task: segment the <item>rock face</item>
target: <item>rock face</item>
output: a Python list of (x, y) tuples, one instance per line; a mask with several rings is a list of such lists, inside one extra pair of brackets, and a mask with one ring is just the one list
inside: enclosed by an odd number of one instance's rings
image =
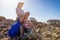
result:
[[(60, 25), (59, 27), (60, 23), (60, 20), (48, 20), (47, 23), (39, 22), (37, 22), (37, 20), (33, 18), (32, 17), (30, 21), (33, 21), (31, 22), (35, 25), (34, 26), (36, 33), (38, 33), (38, 36), (40, 35), (42, 39), (40, 40), (60, 40)], [(10, 27), (10, 25), (15, 21), (11, 19), (6, 19), (6, 18), (1, 16), (0, 19), (0, 40), (8, 40), (8, 37), (7, 32)], [(40, 38), (38, 38), (38, 39), (39, 39)]]
[(6, 18), (2, 16), (0, 16), (0, 21), (7, 19)]
[(49, 25), (58, 26), (60, 27), (60, 20), (48, 20), (47, 22)]
[(3, 37), (7, 37), (7, 32), (10, 27), (10, 25), (15, 21), (11, 19), (7, 19), (4, 17), (0, 16), (0, 39), (5, 38)]

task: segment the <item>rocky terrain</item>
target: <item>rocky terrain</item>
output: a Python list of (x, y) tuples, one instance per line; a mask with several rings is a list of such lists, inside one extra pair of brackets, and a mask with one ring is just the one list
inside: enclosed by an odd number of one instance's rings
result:
[[(31, 21), (34, 23), (36, 31), (35, 29), (35, 31), (40, 34), (42, 39), (40, 40), (60, 40), (60, 20), (48, 20), (47, 23), (39, 22), (37, 22), (37, 20), (33, 18), (29, 18), (34, 21)], [(8, 36), (7, 32), (11, 25), (14, 21), (13, 19), (6, 19), (5, 17), (1, 16), (0, 17), (0, 40), (8, 40)]]

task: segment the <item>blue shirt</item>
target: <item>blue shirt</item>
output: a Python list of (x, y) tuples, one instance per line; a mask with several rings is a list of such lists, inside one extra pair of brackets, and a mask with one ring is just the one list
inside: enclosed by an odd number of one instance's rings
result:
[(12, 37), (16, 37), (14, 36), (18, 35), (19, 30), (21, 26), (21, 25), (20, 21), (18, 21), (14, 22), (11, 26), (11, 29), (8, 30), (8, 35)]

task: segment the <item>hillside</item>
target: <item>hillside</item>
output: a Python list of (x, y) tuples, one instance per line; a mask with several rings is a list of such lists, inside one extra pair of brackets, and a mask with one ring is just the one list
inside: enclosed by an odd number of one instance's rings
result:
[[(42, 40), (60, 40), (60, 20), (48, 20), (47, 23), (39, 22), (36, 21), (38, 20), (33, 19), (33, 22), (35, 26), (34, 26), (36, 30), (34, 30), (38, 32), (36, 33), (39, 33), (41, 36)], [(11, 24), (16, 20), (11, 19), (7, 19), (4, 17), (0, 16), (0, 40), (5, 40), (6, 39), (7, 40), (8, 38), (7, 32), (8, 30), (11, 26)]]

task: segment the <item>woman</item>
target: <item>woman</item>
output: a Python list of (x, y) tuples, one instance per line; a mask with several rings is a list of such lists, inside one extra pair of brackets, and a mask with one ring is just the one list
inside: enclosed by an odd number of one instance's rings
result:
[(23, 21), (23, 19), (20, 19), (18, 20), (12, 24), (10, 29), (8, 31), (8, 35), (10, 38), (10, 40), (17, 39), (17, 36), (20, 36), (20, 30), (21, 24)]
[(24, 19), (25, 22), (30, 14), (29, 12), (25, 12), (24, 14), (24, 10), (23, 12), (22, 8), (24, 4), (23, 2), (19, 2), (17, 7), (16, 10), (17, 15), (17, 19), (22, 18)]

